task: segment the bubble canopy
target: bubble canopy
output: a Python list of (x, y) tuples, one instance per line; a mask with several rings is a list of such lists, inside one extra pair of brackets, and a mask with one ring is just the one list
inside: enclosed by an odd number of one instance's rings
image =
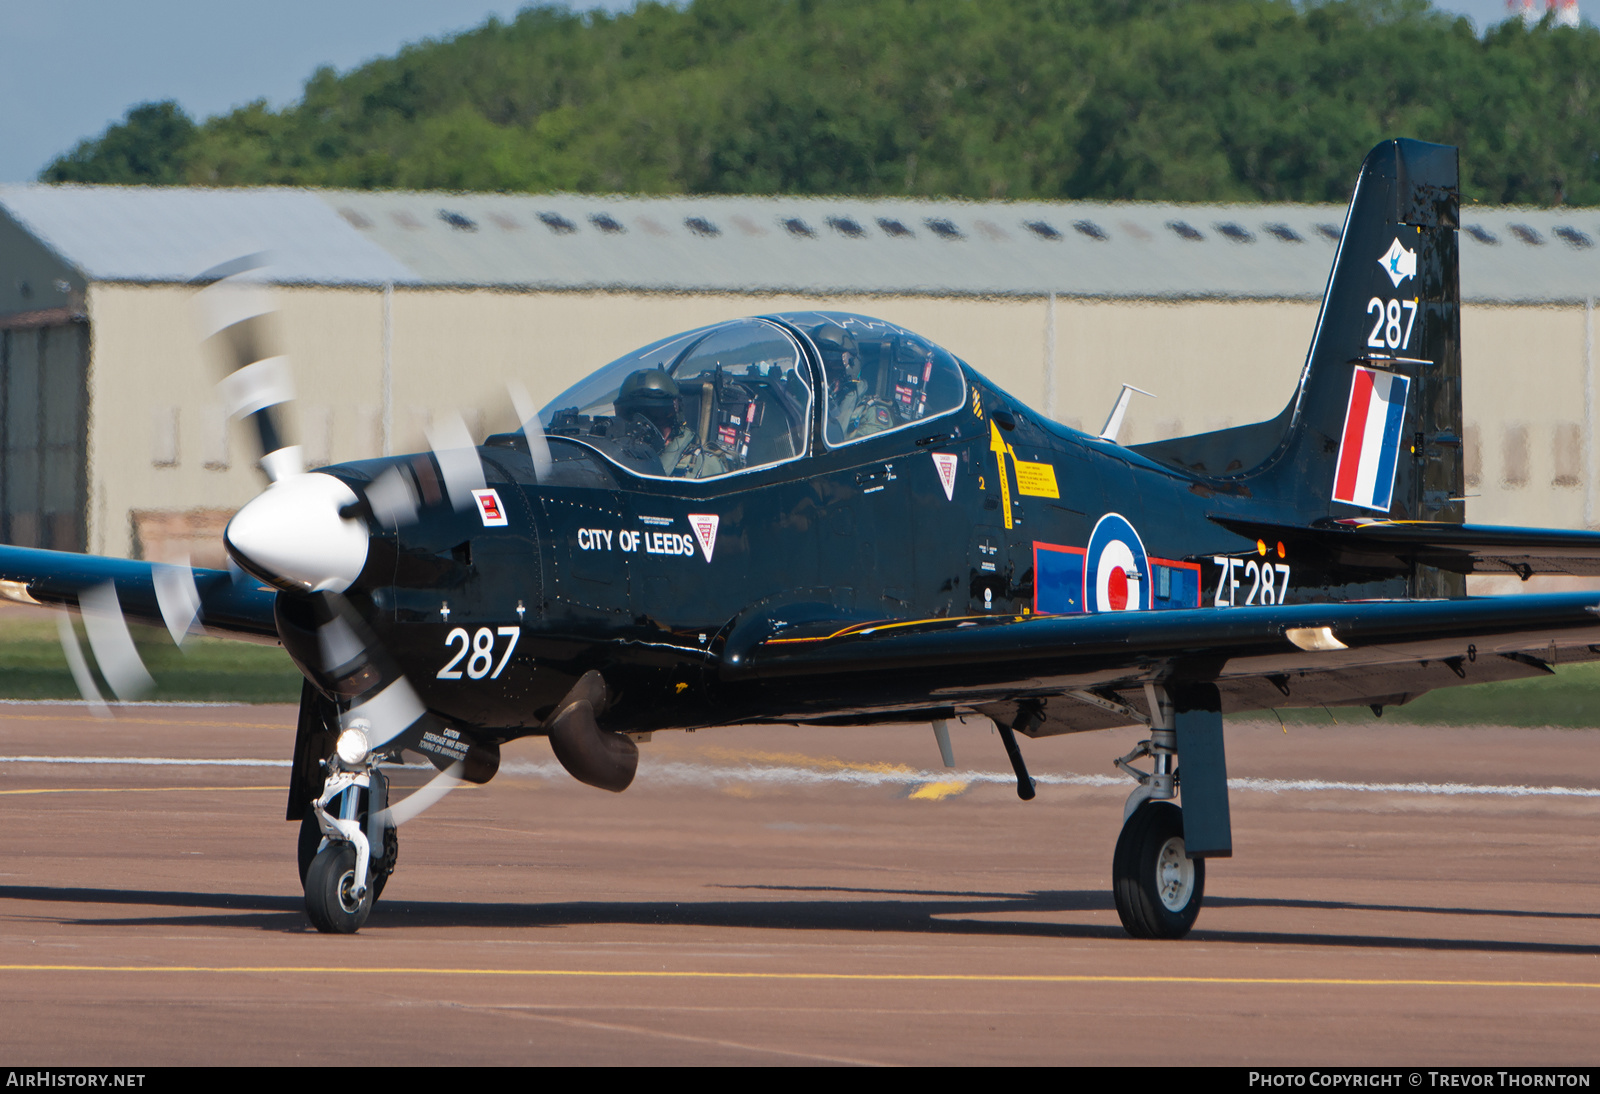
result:
[(825, 443), (830, 447), (848, 444), (955, 410), (965, 403), (965, 382), (955, 358), (926, 339), (884, 321), (846, 313), (791, 312), (768, 318), (748, 318), (698, 328), (657, 341), (613, 361), (552, 400), (538, 415), (548, 434), (585, 443), (628, 472), (645, 477), (711, 479), (780, 464), (807, 455), (817, 378), (801, 343), (821, 365)]

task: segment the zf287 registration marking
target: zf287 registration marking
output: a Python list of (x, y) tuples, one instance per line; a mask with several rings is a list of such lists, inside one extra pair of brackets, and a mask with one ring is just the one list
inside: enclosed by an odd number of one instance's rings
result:
[[(435, 675), (440, 679), (460, 680), (464, 673), (457, 666), (466, 658), (465, 674), (469, 679), (478, 680), (487, 676), (491, 679), (498, 679), (508, 663), (520, 637), (520, 626), (503, 626), (494, 631), (487, 627), (480, 628), (473, 634), (460, 627), (452, 629), (446, 637), (445, 644), (449, 647), (460, 643), (454, 657)], [(497, 636), (509, 639), (497, 665), (494, 660), (494, 649), (497, 643)]]
[(1214, 555), (1213, 562), (1221, 567), (1214, 602), (1215, 607), (1228, 607), (1240, 605), (1239, 591), (1247, 582), (1251, 586), (1241, 605), (1271, 605), (1285, 603), (1290, 575), (1290, 565), (1282, 563), (1274, 564), (1269, 562)]

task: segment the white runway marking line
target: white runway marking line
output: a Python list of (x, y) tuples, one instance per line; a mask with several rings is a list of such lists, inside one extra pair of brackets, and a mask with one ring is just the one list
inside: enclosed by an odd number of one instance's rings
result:
[[(863, 765), (857, 768), (825, 769), (786, 765), (713, 766), (679, 762), (652, 763), (647, 760), (641, 763), (640, 780), (663, 784), (715, 787), (729, 782), (764, 783), (779, 785), (920, 786), (930, 784), (1015, 784), (1015, 775), (1009, 772), (915, 770), (884, 765)], [(1600, 788), (1452, 783), (1398, 782), (1361, 782), (1314, 779), (1230, 778), (1229, 789), (1270, 793), (1332, 791), (1448, 796), (1555, 797), (1600, 798)], [(249, 758), (193, 759), (164, 757), (0, 756), (0, 764), (51, 764), (101, 766), (153, 766), (291, 768), (291, 760)], [(1041, 773), (1033, 776), (1039, 785), (1110, 787), (1132, 786), (1131, 780), (1119, 776)], [(501, 773), (565, 779), (567, 774), (558, 764), (514, 761), (501, 765)], [(404, 765), (421, 769), (428, 765)]]
[[(643, 782), (712, 786), (734, 781), (794, 785), (918, 786), (933, 783), (975, 783), (1016, 784), (1014, 773), (990, 771), (913, 770), (876, 764), (844, 769), (821, 769), (787, 765), (713, 766), (676, 762), (654, 763), (643, 760), (638, 778)], [(1271, 793), (1319, 791), (1347, 791), (1433, 795), (1546, 796), (1600, 798), (1600, 788), (1448, 783), (1373, 783), (1311, 779), (1230, 778), (1230, 789)], [(1039, 785), (1110, 787), (1132, 787), (1132, 780), (1122, 776), (1042, 773), (1032, 776)], [(501, 773), (557, 778), (566, 776), (558, 764), (515, 761), (501, 765)]]
[[(233, 701), (128, 700), (112, 700), (101, 704), (114, 708), (160, 708), (164, 707), (183, 708), (218, 708), (260, 706), (261, 704)], [(65, 707), (88, 708), (96, 705), (86, 700), (78, 699), (21, 699), (5, 698), (0, 700), (0, 706), (43, 707)]]
[(107, 757), (33, 756), (0, 756), (0, 763), (61, 764), (100, 766), (186, 766), (261, 767), (287, 768), (292, 766), (292, 760), (238, 758), (230, 759), (199, 759), (144, 757)]

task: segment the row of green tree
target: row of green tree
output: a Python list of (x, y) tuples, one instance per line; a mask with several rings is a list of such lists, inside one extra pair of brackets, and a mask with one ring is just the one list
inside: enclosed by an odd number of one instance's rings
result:
[(146, 104), (51, 164), (40, 176), (47, 181), (235, 186), (266, 184), (455, 190), (930, 195), (988, 198), (1344, 201), (1359, 158), (1381, 138), (1404, 135), (1461, 146), (1466, 199), (1495, 203), (1600, 203), (1600, 29), (1504, 23), (1486, 33), (1415, 0), (697, 0), (681, 6), (645, 3), (617, 16), (542, 5), (446, 40), (428, 41), (341, 75), (326, 67), (309, 78), (301, 100), (277, 112), (260, 102), (197, 124), (172, 103)]

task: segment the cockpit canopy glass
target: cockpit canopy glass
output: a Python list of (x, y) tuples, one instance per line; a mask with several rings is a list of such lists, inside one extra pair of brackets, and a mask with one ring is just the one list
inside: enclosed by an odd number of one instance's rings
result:
[(879, 433), (905, 428), (965, 405), (965, 380), (955, 357), (925, 338), (885, 321), (848, 313), (824, 312), (793, 312), (777, 317), (808, 334), (822, 362), (825, 405), (824, 437), (830, 448), (851, 443)]
[(651, 477), (707, 479), (776, 464), (804, 455), (812, 395), (801, 351), (788, 334), (775, 324), (756, 318), (702, 328), (657, 342), (608, 364), (559, 396), (542, 410), (539, 417), (549, 435), (579, 438), (631, 473)]

